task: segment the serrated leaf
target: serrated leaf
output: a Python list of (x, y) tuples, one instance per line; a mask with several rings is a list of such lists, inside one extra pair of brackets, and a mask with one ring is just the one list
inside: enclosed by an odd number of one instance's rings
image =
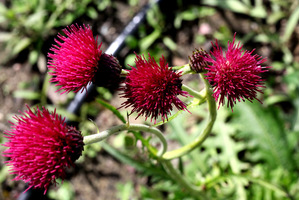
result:
[(112, 147), (106, 143), (102, 143), (102, 148), (106, 151), (111, 155), (123, 163), (133, 166), (136, 169), (148, 175), (154, 175), (159, 176), (164, 178), (169, 179), (168, 175), (161, 169), (155, 166), (151, 166), (150, 167), (149, 162), (139, 162), (135, 160), (123, 153)]
[[(171, 129), (170, 129), (172, 136), (171, 140), (172, 139), (173, 139), (177, 140), (180, 144), (182, 146), (186, 145), (195, 139), (198, 134), (199, 133), (200, 133), (206, 123), (205, 119), (199, 124), (196, 125), (193, 132), (191, 134), (186, 132), (186, 128), (184, 125), (188, 124), (188, 118), (185, 116), (189, 114), (190, 113), (183, 112), (183, 114), (179, 115), (173, 115), (175, 116), (171, 121), (167, 121)], [(204, 163), (205, 157), (207, 156), (203, 153), (199, 153), (196, 149), (186, 155), (192, 162), (189, 167), (189, 172), (186, 173), (192, 174), (193, 172), (193, 175), (198, 172), (198, 170), (202, 171), (202, 172), (206, 171), (208, 166)], [(199, 109), (198, 106), (197, 109)], [(191, 112), (194, 114), (192, 111)]]
[(214, 125), (213, 130), (214, 136), (210, 138), (204, 143), (204, 147), (208, 150), (214, 150), (218, 149), (222, 151), (217, 154), (220, 163), (218, 164), (224, 169), (229, 166), (234, 173), (239, 173), (243, 170), (248, 168), (248, 164), (242, 161), (238, 157), (238, 153), (246, 148), (245, 147), (244, 143), (235, 141), (232, 137), (236, 134), (236, 128), (226, 121), (230, 115), (230, 110), (222, 108), (222, 109), (218, 110), (217, 118)]
[(253, 103), (240, 103), (234, 108), (233, 119), (233, 123), (237, 126), (239, 126), (240, 132), (240, 136), (256, 143), (258, 145), (258, 149), (255, 153), (259, 155), (264, 160), (268, 163), (270, 167), (275, 168), (278, 166), (281, 166), (287, 169), (294, 169), (294, 161), (292, 157), (291, 152), (289, 149), (289, 144), (287, 143), (286, 132), (284, 128), (283, 120), (279, 116), (277, 112), (274, 107), (268, 108), (263, 108), (260, 103), (255, 102)]

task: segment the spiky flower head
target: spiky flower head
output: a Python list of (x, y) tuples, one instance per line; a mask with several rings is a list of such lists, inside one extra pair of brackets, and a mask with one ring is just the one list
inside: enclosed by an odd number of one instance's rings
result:
[(228, 48), (224, 55), (222, 49), (219, 45), (217, 41), (214, 45), (212, 42), (213, 49), (210, 53), (214, 58), (214, 59), (210, 56), (204, 59), (211, 63), (205, 68), (208, 72), (205, 74), (207, 79), (211, 83), (214, 88), (214, 93), (213, 95), (216, 100), (219, 100), (219, 106), (225, 104), (225, 97), (227, 100), (227, 106), (233, 110), (233, 107), (236, 101), (245, 101), (246, 99), (251, 102), (255, 99), (261, 101), (256, 97), (258, 92), (262, 93), (261, 88), (263, 88), (263, 80), (260, 74), (266, 72), (268, 67), (262, 67), (261, 64), (267, 60), (256, 54), (252, 55), (253, 51), (242, 50), (243, 46), (239, 43), (235, 45), (235, 34), (233, 40), (234, 41), (228, 43)]
[(208, 54), (205, 50), (201, 49), (202, 50), (195, 49), (192, 54), (193, 55), (189, 56), (189, 64), (193, 72), (200, 73), (204, 71), (208, 64), (208, 62), (204, 59), (210, 56)]
[(10, 148), (3, 152), (4, 156), (11, 159), (5, 162), (11, 167), (11, 173), (17, 175), (14, 180), (24, 180), (29, 186), (27, 190), (31, 188), (42, 188), (46, 192), (51, 184), (57, 184), (56, 179), (59, 178), (63, 180), (66, 175), (65, 169), (73, 166), (75, 161), (81, 156), (84, 144), (81, 132), (76, 130), (75, 128), (67, 125), (61, 117), (55, 111), (50, 113), (47, 109), (43, 108), (41, 111), (38, 107), (33, 111), (27, 106), (28, 110), (20, 116), (15, 116), (16, 123), (11, 122), (12, 126), (11, 131), (4, 131), (5, 137), (9, 140), (3, 145)]
[[(115, 63), (116, 58), (103, 54), (100, 48), (102, 43), (98, 45), (97, 38), (95, 39), (89, 25), (85, 26), (72, 25), (62, 30), (64, 35), (58, 33), (58, 39), (53, 40), (58, 44), (54, 44), (50, 49), (53, 53), (48, 53), (49, 60), (48, 65), (49, 70), (51, 70), (49, 74), (52, 75), (51, 82), (57, 82), (56, 86), (60, 86), (59, 90), (64, 90), (62, 93), (73, 91), (76, 92), (86, 88), (89, 82), (96, 82), (97, 77), (96, 76), (97, 71), (100, 71), (101, 77), (103, 79), (100, 86), (106, 86), (106, 80), (110, 84), (109, 79), (104, 77), (117, 77), (113, 79), (119, 78), (121, 69), (120, 65), (110, 65)], [(106, 61), (102, 62), (103, 56)], [(112, 61), (107, 62), (108, 58)]]
[(136, 55), (135, 64), (136, 62), (136, 67), (132, 67), (127, 76), (125, 82), (125, 86), (121, 88), (123, 92), (121, 97), (128, 99), (121, 106), (126, 108), (130, 106), (133, 108), (131, 113), (136, 112), (138, 113), (137, 119), (141, 115), (146, 117), (146, 120), (149, 117), (156, 122), (157, 118), (160, 117), (163, 121), (167, 119), (167, 115), (172, 111), (174, 105), (177, 109), (182, 110), (186, 109), (186, 104), (179, 99), (177, 95), (187, 96), (187, 92), (181, 90), (181, 85), (182, 87), (181, 72), (176, 72), (170, 69), (163, 56), (160, 59), (159, 65), (157, 64), (154, 58), (149, 54), (149, 58), (147, 61), (144, 56)]

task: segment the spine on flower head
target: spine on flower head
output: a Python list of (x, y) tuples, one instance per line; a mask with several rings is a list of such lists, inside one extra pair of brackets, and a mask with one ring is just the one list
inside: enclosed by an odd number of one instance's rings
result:
[(209, 64), (204, 68), (208, 71), (205, 75), (207, 80), (211, 83), (214, 89), (214, 93), (213, 95), (216, 100), (219, 100), (219, 106), (225, 104), (225, 99), (227, 99), (227, 106), (233, 110), (233, 106), (238, 101), (242, 101), (249, 100), (250, 102), (255, 99), (261, 102), (257, 97), (258, 92), (262, 93), (261, 87), (262, 89), (264, 87), (263, 82), (264, 81), (261, 76), (262, 73), (266, 72), (269, 67), (261, 66), (267, 60), (256, 54), (252, 56), (253, 51), (242, 50), (243, 46), (239, 43), (235, 45), (235, 34), (232, 42), (228, 42), (228, 46), (227, 51), (224, 53), (216, 40), (215, 44), (212, 43), (213, 48), (211, 52), (210, 51), (211, 56), (205, 57), (204, 56), (204, 60)]
[(192, 70), (193, 71), (197, 73), (201, 73), (202, 72), (206, 70), (204, 69), (208, 66), (208, 62), (204, 59), (207, 58), (209, 56), (207, 52), (205, 50), (201, 49), (202, 50), (195, 49), (192, 54), (193, 55), (189, 56), (189, 64)]
[(90, 82), (94, 82), (96, 85), (106, 87), (117, 88), (120, 77), (121, 67), (117, 59), (113, 56), (102, 53), (101, 46), (101, 42), (98, 46), (97, 37), (95, 40), (90, 26), (84, 26), (72, 25), (63, 30), (64, 36), (62, 34), (58, 34), (58, 39), (54, 39), (57, 44), (53, 44), (52, 48), (50, 48), (51, 53), (48, 54), (49, 60), (48, 62), (49, 74), (52, 75), (51, 82), (55, 82), (59, 87), (58, 91), (62, 90), (62, 93), (73, 91), (76, 92), (83, 91)]
[(157, 118), (160, 117), (164, 121), (170, 113), (174, 107), (180, 110), (186, 110), (186, 104), (177, 97), (180, 95), (187, 97), (188, 95), (186, 91), (182, 91), (182, 87), (181, 72), (176, 72), (169, 68), (164, 57), (162, 56), (159, 63), (160, 64), (156, 63), (155, 59), (149, 54), (149, 59), (147, 60), (144, 56), (136, 55), (135, 64), (136, 62), (136, 67), (132, 67), (132, 70), (130, 70), (124, 82), (124, 86), (121, 88), (122, 92), (121, 97), (126, 98), (126, 100), (122, 105), (122, 107), (133, 107), (131, 113), (136, 112), (138, 113), (137, 118), (141, 115), (145, 116), (146, 118), (150, 118), (156, 122)]
[(64, 36), (62, 34), (58, 34), (58, 39), (54, 39), (57, 44), (54, 44), (50, 50), (54, 53), (48, 53), (49, 60), (48, 62), (49, 74), (52, 75), (51, 82), (55, 82), (56, 86), (60, 86), (60, 90), (59, 88), (58, 91), (63, 90), (62, 94), (63, 93), (72, 91), (77, 92), (81, 91), (84, 87), (85, 89), (88, 83), (93, 80), (95, 72), (98, 66), (98, 62), (101, 56), (102, 52), (100, 49), (102, 46), (97, 44), (97, 41), (94, 37), (90, 26), (84, 26), (72, 25), (63, 30)]
[(5, 136), (8, 140), (4, 145), (9, 148), (3, 152), (4, 156), (10, 158), (6, 162), (11, 168), (11, 174), (15, 174), (16, 176), (15, 180), (22, 180), (30, 185), (27, 190), (30, 188), (37, 188), (44, 189), (45, 194), (51, 184), (57, 185), (56, 179), (64, 179), (66, 175), (65, 169), (74, 165), (75, 161), (81, 156), (84, 144), (81, 132), (72, 127), (65, 124), (64, 120), (55, 111), (51, 113), (45, 108), (41, 110), (37, 107), (33, 112), (27, 105), (28, 110), (21, 114), (21, 116), (15, 116), (16, 123), (12, 123), (12, 129), (4, 132)]

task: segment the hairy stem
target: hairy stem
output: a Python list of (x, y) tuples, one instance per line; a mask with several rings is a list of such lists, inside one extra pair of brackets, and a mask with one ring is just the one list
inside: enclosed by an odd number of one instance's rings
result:
[(202, 91), (199, 92), (194, 90), (188, 86), (183, 84), (182, 86), (182, 90), (183, 90), (187, 92), (194, 97), (200, 100), (205, 100), (207, 97), (207, 91), (205, 87)]
[(125, 130), (132, 131), (142, 131), (151, 133), (155, 135), (160, 139), (162, 146), (162, 147), (157, 154), (155, 152), (151, 152), (157, 155), (155, 156), (161, 157), (167, 150), (167, 143), (165, 138), (160, 130), (154, 127), (149, 126), (141, 124), (123, 124), (121, 125), (120, 125), (112, 127), (111, 128), (106, 130), (92, 135), (86, 136), (85, 136), (83, 141), (85, 145), (91, 144), (94, 143), (99, 142), (107, 138), (113, 134), (115, 134)]

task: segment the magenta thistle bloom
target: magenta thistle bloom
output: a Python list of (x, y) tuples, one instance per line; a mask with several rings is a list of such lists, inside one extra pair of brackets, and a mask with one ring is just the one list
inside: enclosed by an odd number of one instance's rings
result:
[(22, 180), (28, 183), (30, 188), (39, 188), (44, 189), (45, 193), (53, 182), (56, 186), (56, 179), (59, 178), (64, 179), (66, 175), (65, 170), (67, 168), (74, 165), (74, 161), (78, 159), (81, 155), (83, 150), (83, 138), (80, 132), (73, 127), (67, 126), (62, 118), (55, 111), (51, 113), (46, 109), (39, 110), (39, 108), (35, 109), (35, 113), (27, 106), (28, 110), (20, 116), (15, 116), (16, 123), (12, 123), (12, 129), (9, 131), (5, 131), (5, 137), (9, 140), (3, 145), (10, 148), (4, 151), (3, 155), (11, 159), (5, 162), (11, 167), (11, 173), (17, 175), (14, 180)]
[(132, 67), (132, 69), (127, 76), (125, 82), (125, 86), (120, 89), (124, 92), (120, 96), (128, 99), (121, 105), (126, 108), (132, 105), (133, 109), (131, 113), (135, 112), (139, 113), (137, 118), (141, 115), (145, 116), (147, 120), (148, 117), (155, 120), (160, 116), (162, 118), (163, 122), (167, 116), (171, 111), (173, 109), (173, 105), (180, 110), (186, 109), (186, 104), (179, 99), (177, 95), (187, 96), (187, 92), (181, 90), (181, 85), (182, 87), (181, 73), (175, 72), (169, 68), (163, 56), (160, 60), (159, 64), (157, 64), (153, 57), (151, 57), (149, 53), (149, 58), (147, 61), (144, 56), (136, 55), (135, 64), (136, 62), (136, 68)]
[(244, 101), (247, 99), (251, 102), (255, 99), (259, 100), (256, 96), (258, 91), (262, 93), (261, 88), (264, 87), (262, 82), (263, 80), (260, 75), (261, 73), (266, 72), (268, 67), (262, 67), (261, 64), (267, 60), (258, 55), (252, 55), (253, 51), (241, 50), (243, 46), (239, 44), (241, 43), (235, 44), (235, 35), (232, 42), (228, 42), (228, 47), (224, 57), (222, 49), (216, 40), (215, 46), (212, 42), (213, 49), (210, 53), (214, 58), (214, 59), (210, 56), (205, 58), (206, 62), (210, 62), (206, 69), (209, 72), (205, 74), (207, 79), (211, 83), (214, 88), (214, 93), (213, 95), (217, 102), (219, 98), (219, 106), (225, 104), (225, 97), (227, 100), (227, 106), (233, 110), (233, 107), (237, 100), (240, 102), (241, 100)]
[(89, 82), (94, 80), (95, 74), (99, 67), (98, 64), (102, 54), (101, 48), (101, 44), (97, 46), (97, 39), (94, 38), (92, 31), (90, 27), (84, 25), (83, 27), (76, 25), (72, 25), (63, 30), (63, 31), (66, 36), (59, 34), (57, 35), (60, 40), (54, 39), (57, 45), (53, 45), (50, 50), (54, 52), (48, 54), (49, 59), (48, 64), (48, 68), (52, 71), (48, 74), (53, 75), (50, 82), (57, 82), (56, 86), (61, 86), (60, 90), (65, 90), (63, 93), (72, 91), (77, 92), (86, 87)]

